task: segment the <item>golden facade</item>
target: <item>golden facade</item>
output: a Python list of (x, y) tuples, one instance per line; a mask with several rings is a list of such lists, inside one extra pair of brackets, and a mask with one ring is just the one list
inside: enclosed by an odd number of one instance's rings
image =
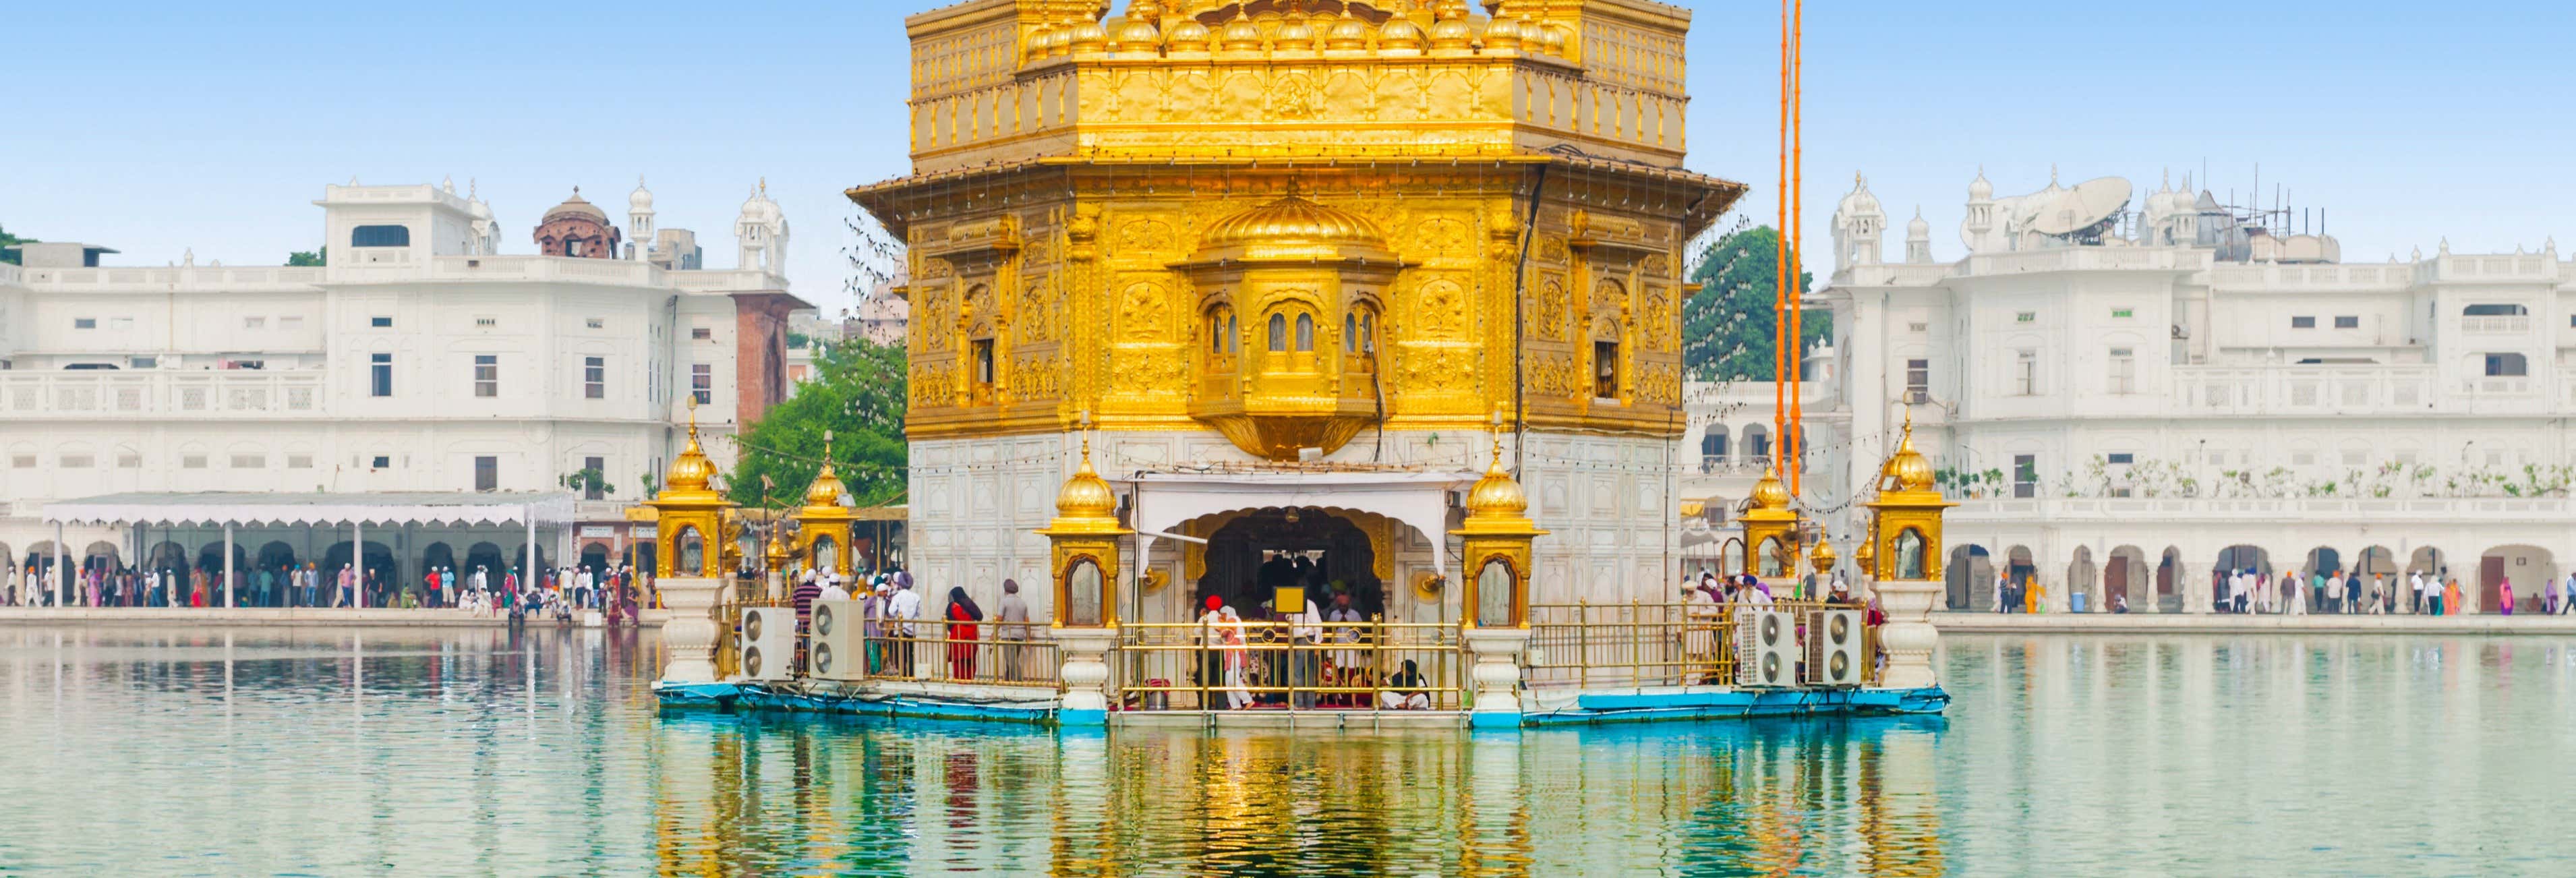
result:
[(1683, 171), (1685, 10), (1640, 0), (1451, 0), (1192, 2), (1134, 1), (1117, 17), (1099, 0), (975, 0), (910, 17), (914, 175), (847, 193), (910, 246), (910, 433), (914, 440), (1070, 431), (1086, 411), (1099, 430), (1215, 430), (1255, 459), (1289, 461), (1306, 447), (1330, 452), (1363, 430), (1479, 431), (1498, 410), (1537, 429), (1668, 438), (1680, 434), (1682, 247), (1743, 193), (1742, 185)]

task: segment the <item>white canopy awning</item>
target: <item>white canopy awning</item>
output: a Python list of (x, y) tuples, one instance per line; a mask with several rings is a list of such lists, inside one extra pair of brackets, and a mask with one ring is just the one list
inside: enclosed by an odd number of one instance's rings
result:
[(413, 524), (435, 525), (570, 524), (576, 515), (574, 494), (525, 492), (255, 493), (249, 492), (147, 493), (118, 494), (43, 504), (42, 517), (46, 522), (72, 525), (135, 524), (166, 525), (390, 525)]
[[(1389, 471), (1370, 472), (1320, 471), (1312, 472), (1143, 472), (1125, 481), (1133, 487), (1133, 528), (1143, 534), (1171, 531), (1184, 522), (1204, 516), (1245, 509), (1302, 508), (1371, 513), (1405, 523), (1437, 546), (1445, 539), (1448, 517), (1447, 491), (1471, 486), (1478, 476), (1463, 472)], [(1147, 567), (1151, 537), (1139, 536), (1137, 570)], [(1433, 552), (1435, 570), (1445, 575), (1445, 552)]]

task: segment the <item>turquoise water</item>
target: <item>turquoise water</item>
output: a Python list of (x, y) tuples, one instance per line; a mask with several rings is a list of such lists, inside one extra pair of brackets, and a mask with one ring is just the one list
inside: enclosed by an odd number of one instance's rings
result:
[(2576, 874), (2576, 657), (2562, 640), (2380, 637), (2118, 639), (2086, 637), (1952, 637), (1939, 662), (1956, 701), (1947, 719), (1768, 721), (1479, 735), (1363, 732), (1054, 734), (1030, 729), (849, 719), (656, 716), (645, 681), (657, 647), (628, 633), (0, 628), (0, 874), (410, 874), (1448, 874)]

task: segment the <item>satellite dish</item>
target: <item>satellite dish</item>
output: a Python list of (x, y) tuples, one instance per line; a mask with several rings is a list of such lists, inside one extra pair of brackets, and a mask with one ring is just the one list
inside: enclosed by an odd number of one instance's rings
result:
[(2132, 185), (2120, 177), (2105, 177), (2083, 182), (2035, 206), (2027, 227), (2029, 231), (2048, 236), (2067, 236), (2097, 226), (2124, 208), (2131, 197)]

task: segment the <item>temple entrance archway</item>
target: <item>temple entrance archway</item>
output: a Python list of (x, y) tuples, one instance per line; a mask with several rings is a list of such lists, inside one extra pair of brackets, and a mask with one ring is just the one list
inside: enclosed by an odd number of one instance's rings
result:
[(2478, 571), (2476, 611), (2482, 613), (2501, 613), (2506, 609), (2501, 597), (2502, 586), (2509, 581), (2513, 588), (2513, 613), (2536, 613), (2542, 584), (2555, 579), (2558, 574), (2552, 553), (2546, 549), (2529, 545), (2504, 545), (2486, 549), (2481, 555)]
[(1950, 609), (1984, 611), (1993, 610), (1996, 598), (1993, 563), (1987, 550), (1982, 545), (1968, 544), (1953, 548), (1944, 572), (1949, 596), (1948, 605)]
[[(1331, 594), (1350, 593), (1354, 608), (1369, 618), (1385, 612), (1383, 585), (1376, 573), (1377, 555), (1368, 533), (1346, 516), (1311, 507), (1294, 509), (1269, 508), (1233, 514), (1211, 534), (1203, 551), (1204, 569), (1192, 592), (1199, 602), (1213, 595), (1247, 618), (1255, 618), (1277, 588), (1303, 586), (1319, 607), (1329, 606)], [(1298, 608), (1280, 607), (1282, 614)]]
[(2090, 547), (2078, 546), (2066, 573), (2066, 585), (2071, 610), (2074, 595), (2083, 595), (2085, 600), (2082, 610), (2092, 612), (2102, 612), (2108, 608), (2108, 600), (2103, 593), (2101, 570), (2094, 562)]

